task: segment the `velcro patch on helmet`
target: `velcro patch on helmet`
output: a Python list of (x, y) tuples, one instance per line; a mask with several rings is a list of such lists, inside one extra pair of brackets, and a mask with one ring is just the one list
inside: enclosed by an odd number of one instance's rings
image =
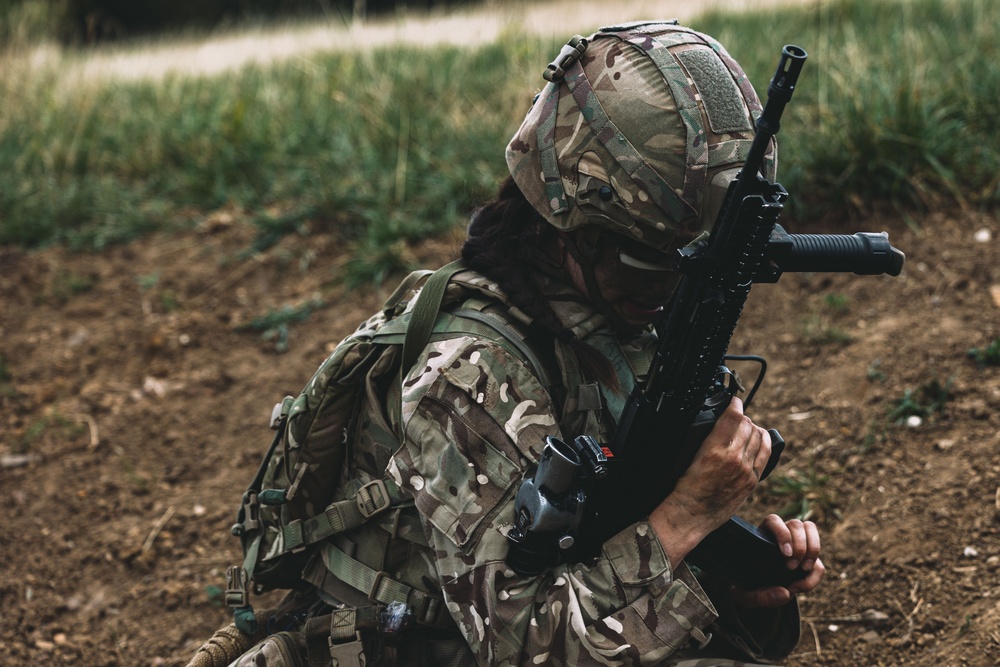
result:
[(753, 127), (750, 122), (743, 96), (730, 72), (713, 50), (701, 48), (683, 50), (675, 53), (694, 82), (703, 101), (711, 129), (717, 134), (751, 131)]

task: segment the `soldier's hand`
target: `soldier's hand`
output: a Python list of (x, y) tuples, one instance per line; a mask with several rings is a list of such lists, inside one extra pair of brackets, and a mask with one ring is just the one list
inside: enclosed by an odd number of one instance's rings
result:
[(726, 522), (737, 512), (756, 486), (770, 456), (771, 440), (767, 431), (757, 426), (744, 414), (742, 401), (735, 396), (699, 449), (689, 467), (678, 481), (674, 489), (650, 515), (650, 522), (667, 551), (673, 565), (677, 564), (685, 555), (709, 533)]
[(770, 587), (749, 591), (734, 589), (733, 594), (737, 603), (746, 607), (778, 607), (790, 601), (795, 594), (810, 591), (817, 587), (825, 573), (825, 566), (819, 558), (821, 542), (817, 527), (813, 522), (793, 519), (786, 522), (776, 515), (771, 514), (762, 522), (761, 527), (771, 532), (786, 559), (786, 566), (790, 569), (801, 568), (809, 573), (806, 577), (792, 583), (786, 587)]

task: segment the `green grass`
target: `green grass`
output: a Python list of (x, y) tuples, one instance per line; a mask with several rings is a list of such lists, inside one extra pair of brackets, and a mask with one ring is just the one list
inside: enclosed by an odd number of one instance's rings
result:
[(796, 43), (810, 53), (779, 136), (779, 177), (805, 212), (865, 210), (885, 201), (904, 211), (957, 202), (990, 208), (1000, 203), (1000, 136), (994, 130), (997, 117), (996, 100), (1000, 99), (1000, 6), (993, 0), (841, 0), (802, 10), (775, 10), (749, 15), (744, 23), (718, 13), (705, 18), (698, 27), (719, 38), (744, 67), (761, 93), (772, 75), (779, 43)]
[(783, 503), (777, 513), (786, 520), (793, 519), (822, 521), (841, 517), (838, 505), (830, 491), (826, 488), (830, 477), (817, 472), (814, 464), (811, 460), (806, 471), (794, 468), (776, 475), (766, 483), (765, 494)]
[(1000, 338), (994, 338), (990, 344), (983, 348), (973, 348), (968, 351), (968, 356), (974, 360), (980, 366), (1000, 366)]
[(903, 395), (889, 408), (888, 419), (895, 424), (902, 424), (911, 416), (923, 419), (935, 419), (943, 410), (952, 397), (951, 391), (953, 379), (949, 378), (944, 384), (935, 378), (915, 390), (906, 388)]
[[(257, 213), (258, 237), (250, 252), (264, 250), (287, 234), (333, 229), (357, 258), (350, 266), (354, 281), (377, 280), (402, 261), (398, 246), (461, 224), (472, 207), (490, 196), (505, 173), (503, 149), (542, 82), (540, 73), (559, 49), (559, 43), (510, 34), (474, 49), (394, 46), (359, 54), (328, 54), (266, 67), (253, 66), (219, 77), (171, 77), (155, 82), (79, 83), (65, 80), (59, 73), (7, 63), (0, 84), (0, 245), (40, 246), (56, 242), (87, 251), (155, 230), (191, 226), (215, 209), (234, 205)], [(744, 67), (763, 95), (783, 43), (797, 43), (811, 53), (797, 92), (783, 119), (779, 178), (792, 194), (796, 216), (847, 212), (888, 202), (905, 212), (950, 202), (985, 207), (1000, 204), (1000, 134), (995, 132), (996, 100), (1000, 98), (1000, 10), (994, 0), (845, 1), (742, 15), (711, 14), (691, 24), (719, 38)]]

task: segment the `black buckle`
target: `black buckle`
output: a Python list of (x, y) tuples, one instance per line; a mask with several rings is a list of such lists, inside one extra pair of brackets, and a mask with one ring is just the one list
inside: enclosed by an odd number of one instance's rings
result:
[(356, 498), (357, 507), (359, 511), (366, 520), (379, 513), (387, 509), (391, 506), (391, 501), (388, 490), (384, 480), (377, 479), (362, 486), (358, 491)]

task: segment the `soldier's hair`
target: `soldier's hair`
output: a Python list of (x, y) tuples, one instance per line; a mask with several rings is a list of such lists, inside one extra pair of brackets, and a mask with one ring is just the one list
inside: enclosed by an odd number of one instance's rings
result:
[(480, 207), (473, 213), (461, 254), (465, 265), (496, 282), (506, 294), (512, 303), (535, 320), (535, 324), (544, 334), (567, 342), (578, 358), (585, 375), (616, 389), (620, 386), (616, 372), (608, 359), (594, 348), (579, 340), (562, 325), (536, 281), (540, 269), (553, 263), (549, 253), (555, 243), (557, 230), (546, 221), (527, 200), (513, 179), (509, 176), (501, 184), (496, 198)]

